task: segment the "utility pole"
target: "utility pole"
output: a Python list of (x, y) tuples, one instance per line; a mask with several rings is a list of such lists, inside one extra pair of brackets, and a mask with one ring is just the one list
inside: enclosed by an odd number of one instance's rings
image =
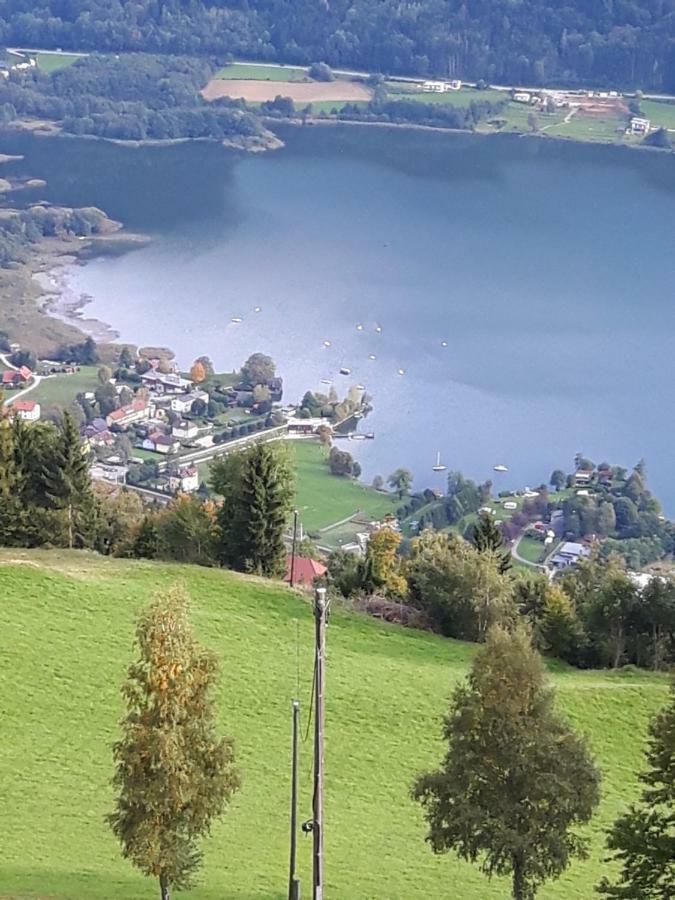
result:
[(313, 840), (313, 900), (323, 900), (324, 866), (324, 827), (323, 812), (324, 790), (324, 708), (325, 686), (325, 640), (327, 613), (326, 588), (317, 588), (315, 592), (314, 608), (315, 622), (315, 659), (316, 673), (315, 698), (314, 765), (313, 824), (312, 830)]
[(298, 515), (298, 511), (297, 508), (294, 512), (293, 537), (292, 542), (292, 548), (290, 570), (290, 587), (294, 587), (295, 573), (295, 564), (297, 548)]
[(299, 707), (299, 702), (294, 700), (292, 706), (292, 775), (291, 788), (290, 849), (289, 885), (288, 900), (300, 900), (300, 882), (296, 877), (297, 828), (298, 767)]

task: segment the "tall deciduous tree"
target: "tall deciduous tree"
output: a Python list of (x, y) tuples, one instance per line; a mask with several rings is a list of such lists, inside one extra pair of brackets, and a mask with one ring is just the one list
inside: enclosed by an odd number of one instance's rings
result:
[(597, 888), (600, 893), (617, 900), (671, 900), (675, 895), (675, 680), (671, 685), (670, 700), (650, 724), (648, 747), (646, 753), (648, 768), (640, 777), (644, 785), (639, 804), (633, 806), (616, 820), (608, 836), (608, 845), (614, 860), (620, 862), (622, 867), (618, 880), (613, 885), (606, 876)]
[(389, 476), (387, 480), (388, 485), (398, 493), (400, 500), (409, 491), (412, 484), (413, 477), (411, 472), (404, 468), (398, 468), (391, 474)]
[(198, 839), (209, 832), (213, 819), (221, 814), (241, 783), (234, 761), (234, 747), (231, 738), (216, 736), (214, 694), (218, 671), (215, 655), (196, 642), (189, 623), (187, 595), (183, 589), (174, 586), (166, 596), (158, 596), (141, 617), (137, 628), (138, 658), (130, 667), (123, 691), (128, 710), (122, 722), (122, 737), (112, 749), (117, 769), (112, 783), (118, 791), (115, 811), (107, 818), (122, 847), (122, 854), (145, 874), (159, 880), (161, 900), (169, 900), (171, 887), (186, 888), (201, 860)]
[(292, 507), (294, 492), (294, 481), (287, 446), (278, 442), (257, 444), (241, 453), (233, 454), (215, 463), (212, 468), (211, 481), (214, 489), (225, 498), (217, 516), (220, 528), (219, 553), (222, 562), (236, 569), (270, 577), (282, 575), (285, 569), (285, 551), (283, 536)]
[(265, 384), (275, 376), (276, 367), (274, 361), (267, 355), (260, 353), (253, 353), (247, 360), (241, 370), (241, 375), (244, 382), (252, 386), (259, 384)]
[(443, 731), (449, 747), (440, 769), (421, 776), (413, 786), (412, 796), (423, 804), (429, 828), (428, 840), (436, 853), (455, 851), (461, 858), (478, 863), (485, 875), (511, 876), (513, 900), (532, 900), (543, 882), (561, 875), (573, 858), (586, 856), (586, 844), (573, 827), (588, 822), (599, 801), (599, 773), (582, 738), (576, 735), (566, 721), (555, 712), (553, 691), (547, 686), (540, 657), (532, 647), (529, 632), (522, 627), (512, 632), (495, 627), (475, 660), (467, 683), (456, 686)]

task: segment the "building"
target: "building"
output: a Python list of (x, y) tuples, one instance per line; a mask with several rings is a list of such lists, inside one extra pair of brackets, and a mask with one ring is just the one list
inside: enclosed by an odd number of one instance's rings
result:
[(98, 463), (91, 466), (90, 473), (92, 479), (106, 482), (110, 484), (119, 485), (125, 484), (128, 471), (128, 467), (120, 465), (111, 465), (102, 463)]
[(14, 370), (7, 370), (2, 373), (2, 386), (6, 388), (16, 388), (24, 384), (26, 380), (22, 375), (20, 371)]
[(200, 400), (207, 404), (209, 401), (209, 394), (202, 390), (198, 389), (191, 392), (172, 397), (171, 402), (171, 410), (180, 414), (190, 413), (193, 405), (196, 401)]
[(630, 122), (629, 130), (631, 134), (638, 135), (645, 135), (649, 134), (651, 127), (651, 123), (649, 119), (638, 117), (633, 117)]
[(199, 427), (194, 421), (181, 420), (172, 426), (172, 434), (177, 438), (182, 440), (185, 439), (189, 440), (197, 436), (199, 432)]
[(11, 407), (15, 414), (25, 421), (33, 422), (39, 420), (41, 412), (40, 404), (36, 401), (19, 399), (14, 402)]
[(140, 422), (146, 419), (152, 415), (153, 409), (147, 401), (143, 400), (135, 400), (129, 405), (113, 411), (106, 418), (106, 422), (109, 427), (116, 426), (123, 429), (136, 422)]
[(423, 91), (426, 92), (443, 93), (447, 91), (448, 87), (446, 83), (442, 81), (425, 81), (422, 86)]
[(191, 466), (186, 466), (176, 469), (169, 477), (169, 487), (171, 491), (178, 492), (190, 493), (197, 491), (199, 487), (199, 480), (197, 467)]
[(144, 439), (142, 443), (143, 450), (144, 449), (164, 454), (176, 453), (180, 446), (180, 442), (172, 435), (167, 435), (157, 432), (153, 432)]
[(513, 96), (514, 101), (522, 103), (530, 103), (532, 99), (532, 95), (528, 92), (515, 92)]
[(551, 559), (551, 563), (555, 569), (560, 569), (567, 568), (578, 563), (582, 560), (589, 557), (591, 552), (589, 548), (582, 544), (573, 542), (564, 542)]
[(175, 394), (189, 391), (192, 386), (192, 382), (175, 373), (161, 373), (155, 369), (151, 369), (140, 376), (142, 383), (149, 388), (159, 393)]
[(286, 573), (283, 580), (287, 583), (290, 583), (292, 573), (294, 586), (309, 588), (313, 586), (314, 580), (325, 575), (327, 571), (327, 567), (320, 562), (309, 558), (288, 554), (286, 561)]
[(317, 433), (319, 428), (324, 427), (331, 428), (329, 420), (325, 418), (317, 417), (304, 418), (292, 417), (287, 420), (287, 430), (289, 434), (302, 435), (312, 435)]

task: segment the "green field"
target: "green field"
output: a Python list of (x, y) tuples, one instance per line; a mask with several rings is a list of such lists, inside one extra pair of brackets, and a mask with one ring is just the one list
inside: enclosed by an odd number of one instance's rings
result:
[(543, 542), (529, 537), (523, 537), (518, 544), (518, 552), (521, 557), (531, 563), (536, 564), (540, 563), (545, 552), (545, 548)]
[(50, 73), (70, 66), (82, 58), (82, 54), (74, 54), (41, 52), (37, 54), (37, 64), (40, 70), (49, 74)]
[(664, 127), (668, 129), (675, 130), (675, 102), (670, 103), (661, 101), (641, 100), (640, 105), (642, 115), (651, 120), (652, 126)]
[[(303, 734), (306, 727), (312, 670), (313, 625), (309, 603), (281, 587), (215, 570), (99, 558), (82, 553), (0, 550), (3, 652), (0, 658), (0, 707), (3, 711), (3, 738), (0, 753), (3, 837), (0, 871), (1, 896), (15, 900), (133, 900), (156, 896), (157, 888), (124, 861), (103, 817), (113, 807), (111, 747), (122, 710), (119, 688), (131, 659), (134, 616), (156, 589), (181, 578), (194, 597), (193, 618), (200, 637), (217, 652), (224, 670), (217, 709), (223, 728), (235, 738), (244, 784), (228, 814), (212, 831), (197, 887), (180, 895), (188, 900), (285, 900), (287, 879), (290, 701), (297, 693), (303, 706)], [(408, 798), (409, 785), (418, 772), (439, 762), (441, 720), (453, 682), (464, 675), (474, 650), (472, 646), (390, 626), (336, 608), (331, 617), (328, 634), (326, 744), (326, 900), (501, 900), (510, 893), (504, 881), (487, 882), (474, 868), (451, 857), (435, 858), (425, 843), (421, 812)], [(603, 772), (603, 805), (590, 830), (593, 842), (589, 861), (574, 864), (565, 878), (540, 890), (539, 900), (589, 900), (603, 866), (603, 829), (635, 796), (647, 719), (666, 698), (665, 679), (646, 673), (577, 672), (558, 664), (553, 667), (559, 705), (588, 737)], [(300, 819), (311, 816), (310, 741), (301, 746)], [(299, 863), (304, 897), (310, 893), (310, 840), (299, 839)]]
[(74, 400), (78, 393), (96, 390), (100, 385), (97, 366), (82, 366), (79, 372), (68, 375), (54, 375), (43, 379), (37, 388), (30, 392), (27, 398), (37, 401), (45, 409), (52, 405), (57, 404), (63, 407), (69, 406)]
[(215, 77), (223, 79), (252, 80), (287, 82), (310, 81), (305, 69), (296, 67), (278, 66), (271, 66), (260, 64), (234, 63), (219, 70)]
[[(389, 512), (393, 513), (399, 504), (395, 496), (374, 490), (353, 480), (332, 475), (325, 459), (326, 451), (313, 441), (292, 441), (290, 447), (295, 459), (297, 478), (297, 489), (296, 504), (305, 530), (314, 531), (342, 520), (361, 510), (368, 518), (379, 519)], [(348, 442), (337, 442), (339, 448), (349, 450)], [(351, 534), (361, 529), (352, 527)]]
[(414, 100), (422, 103), (447, 104), (459, 107), (468, 107), (471, 102), (486, 101), (497, 103), (508, 99), (508, 93), (492, 89), (480, 90), (469, 88), (463, 88), (458, 91), (448, 91), (444, 93), (423, 92), (419, 86), (406, 87), (402, 82), (387, 82), (388, 96), (389, 100)]

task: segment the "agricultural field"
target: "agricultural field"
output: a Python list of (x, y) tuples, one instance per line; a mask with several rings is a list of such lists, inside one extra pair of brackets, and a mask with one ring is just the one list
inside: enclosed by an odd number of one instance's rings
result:
[[(331, 474), (326, 459), (326, 451), (315, 441), (299, 440), (288, 442), (295, 461), (297, 484), (296, 505), (299, 511), (302, 524), (306, 531), (315, 531), (354, 515), (360, 511), (369, 519), (381, 519), (385, 514), (395, 512), (399, 502), (395, 495), (377, 491), (356, 481)], [(338, 538), (330, 531), (325, 538), (332, 543)], [(351, 526), (347, 531), (352, 535), (363, 528)], [(343, 543), (351, 540), (346, 531), (341, 537)]]
[(675, 102), (670, 102), (647, 100), (640, 100), (640, 106), (641, 112), (644, 117), (650, 119), (653, 126), (660, 127), (664, 127), (670, 130), (675, 130)]
[(497, 103), (508, 99), (508, 93), (493, 89), (479, 90), (472, 88), (463, 88), (457, 91), (449, 91), (442, 93), (424, 92), (419, 85), (407, 85), (402, 82), (386, 82), (389, 100), (413, 100), (424, 103), (441, 104), (447, 104), (459, 107), (468, 107), (471, 102), (486, 101)]
[(331, 82), (305, 81), (307, 82), (232, 79), (228, 80), (217, 77), (211, 80), (202, 91), (203, 96), (208, 102), (224, 97), (242, 99), (252, 103), (258, 103), (274, 100), (277, 96), (290, 97), (295, 103), (304, 104), (329, 101), (333, 102), (364, 101), (370, 100), (371, 90), (362, 84), (346, 80), (335, 80)]
[[(154, 592), (180, 579), (193, 597), (193, 619), (199, 637), (218, 654), (223, 670), (217, 712), (223, 732), (233, 735), (244, 784), (224, 819), (217, 823), (205, 845), (204, 864), (194, 888), (180, 894), (188, 900), (284, 900), (287, 891), (290, 706), (293, 696), (301, 699), (303, 736), (307, 727), (312, 673), (313, 620), (308, 599), (279, 585), (222, 571), (140, 561), (114, 560), (78, 552), (2, 550), (0, 554), (2, 654), (0, 658), (0, 706), (3, 716), (0, 780), (3, 786), (3, 849), (0, 858), (1, 895), (18, 900), (41, 897), (51, 900), (135, 900), (156, 895), (158, 887), (125, 862), (103, 818), (113, 806), (111, 747), (124, 706), (119, 690), (132, 657), (135, 617)], [(420, 771), (436, 766), (441, 757), (440, 724), (452, 686), (466, 674), (475, 646), (390, 626), (337, 608), (332, 611), (328, 633), (326, 736), (326, 898), (334, 900), (443, 900), (454, 895), (465, 900), (502, 900), (511, 891), (501, 878), (488, 882), (475, 868), (452, 857), (437, 858), (429, 851), (420, 810), (408, 797), (409, 785)], [(574, 863), (564, 878), (541, 889), (538, 900), (588, 900), (602, 872), (604, 830), (636, 795), (648, 719), (666, 699), (666, 678), (644, 672), (575, 671), (559, 663), (550, 666), (559, 706), (588, 738), (603, 775), (603, 805), (589, 829), (590, 859)], [(301, 743), (300, 820), (311, 816), (311, 742)], [(303, 894), (309, 893), (311, 840), (299, 840), (299, 865)]]
[(224, 67), (216, 74), (216, 78), (230, 80), (250, 80), (284, 82), (305, 82), (310, 80), (306, 69), (292, 66), (276, 66), (260, 64), (236, 63)]
[(100, 385), (97, 366), (82, 366), (79, 371), (69, 375), (61, 374), (43, 378), (41, 382), (27, 397), (40, 403), (44, 411), (50, 406), (56, 404), (62, 407), (66, 408), (74, 401), (77, 394), (82, 392), (95, 391)]
[(71, 66), (86, 54), (75, 54), (59, 53), (39, 52), (36, 57), (38, 69), (48, 74), (61, 69)]

